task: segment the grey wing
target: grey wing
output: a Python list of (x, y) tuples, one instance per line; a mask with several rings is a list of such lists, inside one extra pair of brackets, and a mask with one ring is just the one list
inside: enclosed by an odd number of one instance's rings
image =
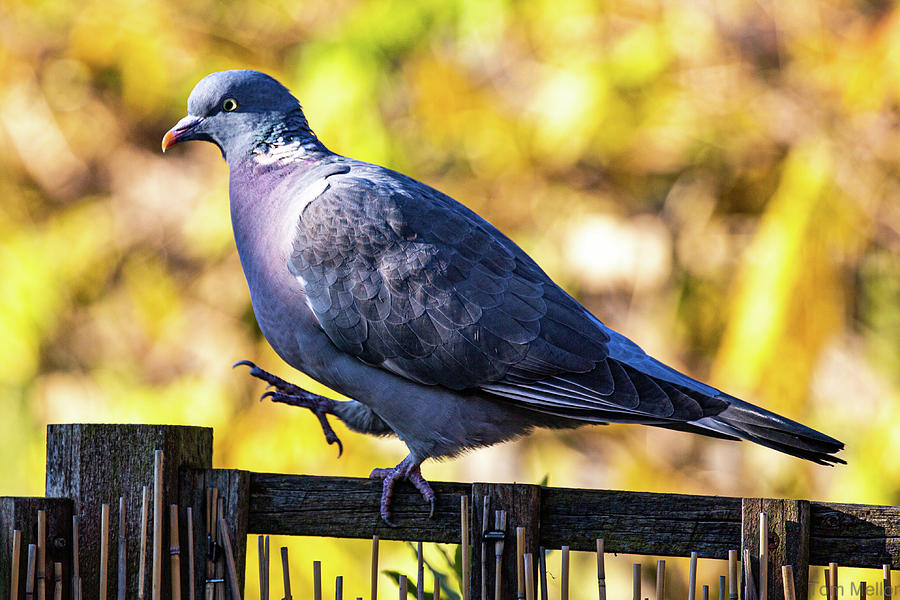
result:
[(441, 385), (455, 390), (480, 389), (501, 399), (536, 411), (590, 422), (621, 421), (661, 424), (691, 421), (722, 410), (725, 404), (683, 384), (682, 380), (651, 377), (609, 351), (621, 351), (621, 336), (607, 329), (556, 284), (517, 246), (487, 222), (452, 199), (416, 181), (383, 169), (360, 177), (352, 173), (332, 180), (329, 188), (303, 210), (288, 265), (305, 286), (308, 301), (323, 329), (338, 348), (366, 362), (427, 385)]

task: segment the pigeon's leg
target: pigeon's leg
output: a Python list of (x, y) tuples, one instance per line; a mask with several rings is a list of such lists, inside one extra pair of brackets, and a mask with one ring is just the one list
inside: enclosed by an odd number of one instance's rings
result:
[(383, 520), (390, 526), (395, 526), (390, 519), (390, 506), (396, 482), (405, 479), (416, 487), (430, 506), (429, 519), (433, 516), (435, 506), (436, 494), (422, 475), (420, 469), (421, 462), (416, 462), (410, 454), (394, 468), (380, 468), (372, 471), (369, 478), (378, 479), (383, 479), (383, 491), (380, 506), (380, 513)]
[(335, 408), (337, 401), (309, 392), (274, 375), (263, 370), (250, 361), (242, 360), (232, 366), (245, 365), (250, 367), (250, 375), (266, 382), (274, 389), (264, 393), (259, 399), (270, 398), (273, 402), (277, 402), (309, 409), (315, 414), (319, 421), (328, 444), (338, 444), (338, 458), (342, 455), (343, 447), (340, 440), (328, 422), (327, 415), (335, 415)]

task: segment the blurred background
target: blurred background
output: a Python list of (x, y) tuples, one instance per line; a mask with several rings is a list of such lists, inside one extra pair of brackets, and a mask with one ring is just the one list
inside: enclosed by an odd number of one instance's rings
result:
[[(900, 146), (897, 139), (900, 92), (900, 8), (884, 0), (515, 1), (510, 0), (104, 1), (0, 0), (0, 424), (0, 490), (5, 495), (42, 495), (45, 427), (48, 422), (138, 422), (214, 426), (216, 466), (262, 471), (357, 476), (400, 461), (406, 453), (400, 442), (362, 437), (335, 425), (347, 449), (339, 461), (310, 412), (256, 401), (262, 385), (229, 365), (245, 358), (315, 391), (329, 393), (280, 362), (255, 325), (229, 226), (226, 165), (212, 144), (185, 144), (162, 156), (160, 138), (183, 114), (195, 81), (216, 69), (255, 68), (273, 74), (296, 93), (321, 140), (334, 151), (400, 170), (449, 193), (499, 226), (542, 264), (553, 278), (606, 322), (659, 358), (710, 383), (845, 441), (848, 467), (820, 468), (763, 448), (629, 425), (545, 433), (422, 469), (428, 479), (537, 482), (547, 477), (550, 485), (900, 504)], [(299, 585), (311, 578), (310, 555), (326, 561), (325, 581), (344, 568), (346, 593), (362, 594), (368, 562), (367, 543), (293, 539)], [(408, 548), (387, 544), (385, 562), (411, 572)], [(255, 559), (250, 556), (247, 597), (255, 597)], [(590, 556), (573, 565), (590, 582)]]

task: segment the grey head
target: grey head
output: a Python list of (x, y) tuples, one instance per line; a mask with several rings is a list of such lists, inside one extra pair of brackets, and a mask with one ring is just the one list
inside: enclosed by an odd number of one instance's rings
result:
[(228, 163), (251, 151), (286, 120), (291, 120), (312, 137), (302, 113), (299, 102), (283, 85), (268, 75), (254, 70), (229, 70), (210, 74), (197, 83), (188, 98), (188, 115), (180, 120), (164, 137), (162, 143), (163, 152), (179, 142), (194, 140), (208, 141), (217, 145)]

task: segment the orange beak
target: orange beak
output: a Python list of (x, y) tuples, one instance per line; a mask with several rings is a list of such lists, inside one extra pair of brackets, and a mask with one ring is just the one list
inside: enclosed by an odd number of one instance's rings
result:
[(163, 153), (172, 146), (182, 141), (193, 139), (192, 134), (197, 126), (203, 121), (203, 118), (189, 115), (180, 120), (174, 127), (167, 132), (163, 138), (161, 146)]

